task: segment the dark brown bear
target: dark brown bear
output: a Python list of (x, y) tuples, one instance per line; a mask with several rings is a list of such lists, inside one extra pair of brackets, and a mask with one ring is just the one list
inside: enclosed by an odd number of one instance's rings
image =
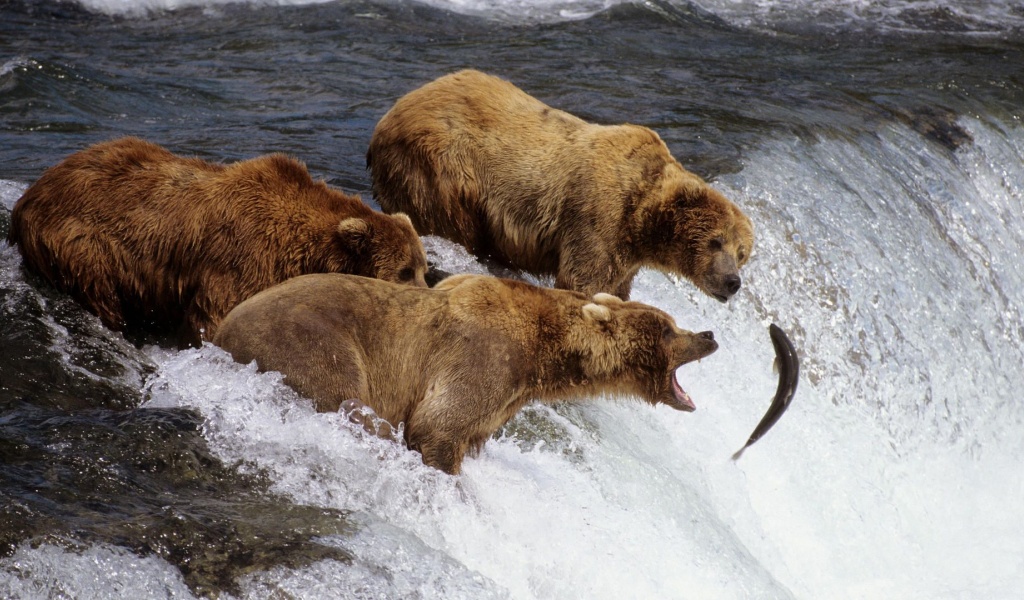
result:
[(740, 289), (739, 269), (749, 258), (753, 244), (752, 223), (735, 204), (677, 163), (655, 131), (635, 125), (598, 126), (546, 105), (506, 81), (470, 69), (445, 76), (403, 96), (376, 126), (367, 156), (375, 197), (386, 212), (406, 212), (420, 233), (441, 235), (464, 245), (472, 252), (536, 274), (556, 275), (556, 286), (585, 293), (608, 292), (628, 300), (634, 275), (644, 266), (686, 277), (706, 293), (724, 302)]
[(670, 315), (642, 303), (623, 301), (606, 293), (588, 297), (575, 292), (538, 287), (526, 283), (478, 275), (458, 275), (445, 279), (432, 290), (402, 287), (382, 281), (346, 275), (322, 274), (297, 277), (253, 296), (228, 313), (213, 341), (242, 363), (255, 360), (261, 370), (283, 372), (286, 383), (314, 401), (319, 411), (349, 409), (357, 398), (393, 426), (404, 422), (406, 445), (422, 453), (424, 463), (457, 474), (465, 454), (476, 450), (523, 406), (532, 400), (549, 401), (590, 398), (604, 394), (631, 397), (689, 412), (696, 408), (676, 379), (676, 368), (713, 353), (717, 348), (711, 332), (693, 333), (678, 329)]
[(221, 318), (235, 305), (260, 290), (294, 276), (317, 272), (351, 273), (424, 287), (425, 253), (409, 219), (403, 215), (385, 215), (311, 177), (302, 163), (278, 153), (227, 165), (176, 156), (152, 143), (130, 137), (91, 146), (47, 170), (19, 199), (12, 212), (9, 242), (19, 246), (26, 265), (61, 289), (69, 292), (113, 330), (138, 329), (160, 333), (177, 330), (183, 345), (211, 339)]

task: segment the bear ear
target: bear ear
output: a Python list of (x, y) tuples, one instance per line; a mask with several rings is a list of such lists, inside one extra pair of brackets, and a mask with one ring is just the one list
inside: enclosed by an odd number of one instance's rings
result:
[(440, 281), (432, 288), (436, 290), (449, 290), (465, 282), (475, 280), (480, 278), (483, 276), (472, 274), (454, 274), (456, 275), (451, 275)]
[(407, 214), (400, 212), (395, 212), (391, 216), (405, 222), (407, 224), (414, 229), (415, 229), (412, 222), (410, 218)]
[(348, 245), (357, 248), (363, 247), (369, 243), (372, 232), (370, 224), (365, 220), (354, 217), (343, 219), (339, 224), (337, 230), (337, 235)]
[(582, 307), (583, 316), (587, 319), (602, 323), (611, 320), (611, 312), (607, 307), (592, 303), (588, 303)]
[(607, 305), (622, 304), (623, 300), (617, 296), (602, 292), (598, 292), (593, 297), (593, 301), (598, 304)]

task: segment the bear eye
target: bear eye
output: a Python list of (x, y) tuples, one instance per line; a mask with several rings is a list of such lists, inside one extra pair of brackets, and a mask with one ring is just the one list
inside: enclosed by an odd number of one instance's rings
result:
[(723, 249), (724, 245), (724, 241), (721, 237), (717, 237), (710, 240), (709, 246), (712, 251), (719, 251)]
[(405, 282), (413, 279), (415, 274), (414, 270), (410, 267), (405, 267), (399, 271), (398, 275), (399, 281)]

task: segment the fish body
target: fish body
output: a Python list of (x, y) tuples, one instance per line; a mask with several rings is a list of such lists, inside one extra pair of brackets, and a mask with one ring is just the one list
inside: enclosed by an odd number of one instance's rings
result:
[(745, 445), (733, 455), (733, 460), (738, 459), (746, 448), (752, 445), (773, 427), (789, 407), (797, 387), (799, 374), (799, 361), (794, 347), (785, 332), (773, 322), (768, 329), (776, 354), (774, 366), (779, 375), (777, 390), (769, 408), (750, 436)]

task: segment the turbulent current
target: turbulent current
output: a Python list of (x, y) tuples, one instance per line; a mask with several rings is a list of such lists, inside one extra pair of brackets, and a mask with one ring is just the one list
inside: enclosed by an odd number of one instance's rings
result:
[[(714, 330), (721, 350), (678, 374), (699, 409), (693, 414), (608, 398), (524, 409), (453, 477), (423, 466), (417, 453), (367, 435), (336, 414), (318, 414), (274, 373), (259, 373), (212, 346), (181, 351), (157, 340), (126, 340), (23, 268), (19, 251), (0, 241), (0, 598), (319, 598), (712, 599), (785, 598), (1012, 599), (1024, 588), (1024, 136), (1024, 9), (1010, 1), (888, 0), (767, 1), (463, 0), (227, 3), (216, 0), (13, 0), (0, 4), (0, 234), (6, 234), (12, 205), (45, 168), (89, 144), (130, 133), (207, 160), (232, 161), (281, 150), (302, 159), (317, 178), (372, 202), (364, 155), (374, 124), (400, 95), (444, 73), (469, 66), (504, 77), (549, 104), (599, 123), (633, 122), (656, 129), (682, 164), (710, 181), (751, 215), (758, 239), (739, 294), (725, 306), (657, 272), (641, 272), (633, 298), (664, 308), (687, 330)], [(767, 435), (732, 462), (776, 391), (768, 324), (787, 330), (802, 360), (801, 383), (789, 411)], [(446, 239), (426, 238), (430, 260), (448, 272), (484, 272), (486, 268)]]

